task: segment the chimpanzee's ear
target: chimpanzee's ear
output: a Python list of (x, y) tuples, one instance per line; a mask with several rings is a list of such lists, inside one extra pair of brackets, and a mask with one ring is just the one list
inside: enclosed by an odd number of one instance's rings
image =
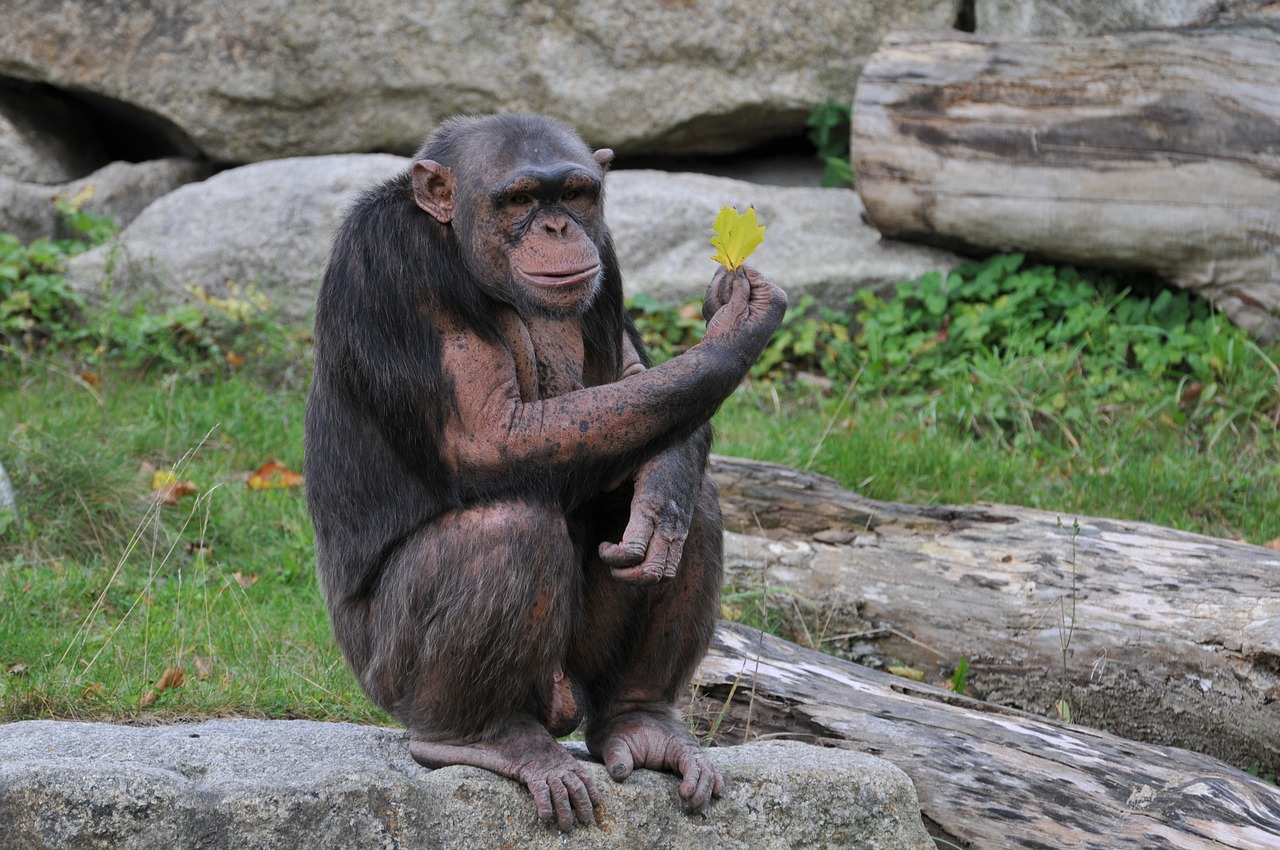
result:
[(606, 148), (602, 148), (594, 152), (594, 158), (606, 171), (614, 158), (614, 152), (610, 149)]
[(456, 181), (451, 169), (432, 160), (420, 160), (413, 163), (412, 170), (414, 199), (417, 205), (441, 223), (446, 224), (452, 221), (454, 210), (454, 197)]

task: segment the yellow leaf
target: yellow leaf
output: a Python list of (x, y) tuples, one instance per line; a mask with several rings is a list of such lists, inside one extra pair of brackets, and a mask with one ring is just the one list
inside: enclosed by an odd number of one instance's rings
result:
[(711, 239), (711, 245), (717, 249), (717, 253), (711, 258), (732, 271), (740, 268), (744, 261), (763, 242), (765, 227), (759, 224), (754, 208), (750, 206), (744, 215), (737, 213), (736, 208), (723, 206), (713, 225), (716, 236)]
[(176, 505), (183, 496), (191, 495), (199, 492), (199, 488), (193, 482), (180, 480), (172, 470), (155, 470), (152, 476), (151, 486), (155, 500), (165, 505)]
[(905, 665), (892, 665), (887, 668), (891, 674), (919, 682), (925, 682), (926, 678), (924, 671)]

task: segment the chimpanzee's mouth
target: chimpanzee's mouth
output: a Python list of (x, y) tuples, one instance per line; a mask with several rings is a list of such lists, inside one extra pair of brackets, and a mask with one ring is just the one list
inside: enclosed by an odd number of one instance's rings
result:
[(538, 272), (531, 272), (520, 270), (520, 274), (532, 284), (543, 287), (558, 288), (577, 285), (594, 279), (600, 272), (601, 265), (597, 264), (584, 269), (564, 271)]

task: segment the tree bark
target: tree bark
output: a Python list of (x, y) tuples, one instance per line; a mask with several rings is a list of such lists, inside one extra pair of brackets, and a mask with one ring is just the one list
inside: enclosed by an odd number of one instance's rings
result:
[(727, 607), (733, 616), (749, 618), (762, 603), (764, 615), (795, 641), (872, 665), (905, 664), (935, 683), (949, 680), (962, 655), (970, 662), (969, 693), (1040, 715), (1056, 714), (1063, 701), (1072, 720), (1131, 739), (1191, 749), (1266, 774), (1280, 774), (1280, 551), (1141, 523), (1065, 515), (998, 504), (924, 507), (867, 500), (826, 478), (771, 464), (717, 456), (711, 461), (726, 516)]
[(907, 773), (915, 785), (927, 826), (952, 846), (998, 850), (1060, 848), (1079, 850), (1226, 850), (1273, 850), (1280, 845), (1280, 789), (1199, 754), (1119, 739), (1108, 734), (1029, 715), (918, 684), (805, 649), (737, 624), (722, 623), (699, 673), (691, 712), (695, 720), (724, 744), (769, 737), (786, 737), (857, 750), (890, 760)]
[(860, 76), (853, 108), (851, 157), (869, 220), (886, 236), (965, 250), (1021, 250), (1051, 259), (1091, 265), (1147, 268), (1216, 302), (1231, 319), (1265, 341), (1280, 335), (1280, 22), (1274, 26), (1126, 33), (1093, 38), (996, 40), (958, 33), (895, 33), (885, 37)]

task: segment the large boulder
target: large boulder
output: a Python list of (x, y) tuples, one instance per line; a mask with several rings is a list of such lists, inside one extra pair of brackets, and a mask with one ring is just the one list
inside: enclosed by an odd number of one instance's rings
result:
[(63, 225), (62, 215), (55, 205), (56, 198), (82, 198), (81, 210), (111, 217), (121, 227), (128, 225), (153, 201), (187, 183), (206, 178), (211, 170), (207, 164), (193, 160), (175, 157), (138, 163), (118, 162), (111, 163), (82, 178), (53, 186), (0, 176), (0, 232), (14, 233), (25, 243), (40, 237), (73, 237)]
[(629, 152), (689, 153), (740, 150), (770, 138), (798, 134), (815, 102), (850, 99), (861, 66), (884, 33), (895, 27), (952, 25), (961, 0), (812, 0), (767, 0), (746, 6), (673, 0), (666, 2), (547, 3), (522, 0), (356, 0), (232, 0), (216, 4), (63, 0), (7, 0), (0, 35), (0, 74), (91, 94), (105, 104), (128, 104), (182, 130), (203, 154), (215, 160), (237, 162), (326, 153), (384, 151), (411, 154), (427, 129), (452, 114), (521, 111), (546, 112), (569, 120), (591, 141)]
[(1269, 5), (1275, 6), (1273, 0), (1143, 0), (988, 0), (975, 0), (974, 15), (977, 33), (994, 36), (1083, 36), (1126, 31), (1203, 25), (1234, 18)]
[(793, 306), (804, 294), (830, 306), (842, 306), (850, 295), (863, 288), (881, 289), (932, 270), (947, 270), (962, 261), (957, 255), (942, 250), (882, 239), (877, 231), (863, 221), (863, 207), (857, 193), (849, 190), (768, 186), (701, 174), (672, 174), (650, 171), (621, 171), (608, 176), (607, 211), (628, 293), (645, 292), (666, 303), (700, 298), (717, 265), (711, 260), (711, 224), (724, 204), (744, 211), (752, 204), (766, 229), (765, 240), (748, 261), (788, 291)]
[(338, 155), (268, 161), (222, 172), (204, 181), (185, 185), (150, 205), (116, 240), (73, 258), (68, 272), (71, 285), (93, 298), (109, 283), (110, 293), (127, 303), (142, 302), (155, 311), (191, 300), (193, 287), (224, 297), (231, 287), (254, 288), (267, 295), (287, 319), (300, 322), (308, 319), (333, 234), (349, 202), (358, 192), (407, 167), (405, 158), (385, 155)]
[(143, 728), (33, 720), (0, 727), (0, 848), (168, 850), (173, 847), (286, 849), (380, 847), (470, 848), (487, 847), (686, 850), (709, 848), (876, 848), (880, 850), (927, 850), (934, 846), (923, 827), (911, 780), (891, 763), (865, 755), (790, 742), (761, 743), (711, 751), (727, 782), (724, 795), (699, 816), (681, 811), (674, 776), (639, 769), (624, 784), (612, 781), (600, 763), (586, 763), (604, 802), (599, 825), (579, 828), (569, 837), (537, 822), (531, 797), (518, 784), (479, 769), (456, 767), (427, 771), (410, 760), (402, 731), (337, 723), (220, 720), (191, 725)]
[[(189, 300), (192, 285), (216, 295), (227, 295), (227, 284), (252, 285), (268, 296), (288, 320), (303, 322), (310, 314), (333, 234), (349, 202), (358, 191), (407, 167), (408, 160), (390, 155), (337, 155), (262, 162), (226, 171), (203, 182), (187, 185), (153, 203), (113, 242), (71, 260), (71, 284), (92, 297), (109, 277), (112, 294), (156, 309)], [(669, 303), (700, 297), (716, 266), (711, 262), (710, 227), (721, 205), (754, 206), (767, 229), (765, 242), (751, 260), (788, 290), (794, 301), (806, 293), (835, 306), (861, 287), (879, 287), (957, 264), (959, 258), (945, 251), (881, 240), (877, 232), (862, 222), (859, 196), (850, 190), (767, 186), (709, 175), (620, 170), (608, 175), (606, 207), (628, 293), (644, 292)]]

